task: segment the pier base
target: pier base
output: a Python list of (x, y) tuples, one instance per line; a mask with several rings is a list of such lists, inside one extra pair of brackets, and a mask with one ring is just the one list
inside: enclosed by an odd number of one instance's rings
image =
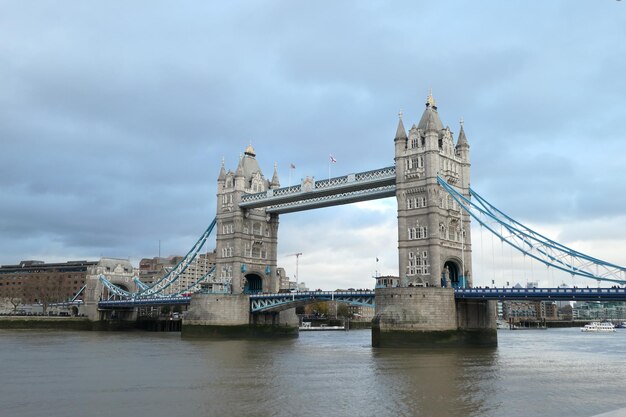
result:
[(495, 301), (454, 300), (454, 289), (430, 287), (411, 287), (409, 288), (384, 288), (376, 290), (376, 311), (372, 326), (372, 346), (377, 347), (405, 347), (422, 348), (476, 346), (497, 346), (496, 314)]
[(278, 312), (255, 314), (250, 314), (250, 305), (249, 296), (245, 295), (215, 294), (194, 294), (190, 306), (183, 319), (182, 332), (182, 337), (227, 338), (235, 338), (289, 336), (298, 336), (298, 320), (294, 309)]

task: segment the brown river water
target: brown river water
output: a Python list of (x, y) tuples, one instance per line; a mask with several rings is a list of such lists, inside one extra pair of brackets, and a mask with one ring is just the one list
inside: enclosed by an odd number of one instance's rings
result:
[(436, 350), (376, 349), (371, 347), (370, 330), (343, 332), (303, 332), (295, 339), (217, 341), (181, 339), (180, 333), (19, 331), (0, 330), (0, 417), (41, 416), (131, 416), (135, 417), (210, 416), (510, 416), (590, 416), (626, 407), (626, 328), (611, 334), (585, 334), (576, 329), (549, 329), (545, 330), (499, 331), (499, 347), (487, 349), (448, 349)]

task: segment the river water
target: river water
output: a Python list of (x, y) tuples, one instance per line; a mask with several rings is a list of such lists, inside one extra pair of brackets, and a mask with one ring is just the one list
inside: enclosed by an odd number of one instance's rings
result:
[(610, 334), (587, 334), (575, 329), (550, 329), (546, 330), (499, 331), (499, 346), (495, 348), (452, 349), (423, 351), (371, 348), (370, 330), (343, 332), (303, 332), (296, 339), (216, 341), (181, 339), (179, 333), (108, 332), (0, 331), (0, 416), (151, 416), (464, 416), (589, 416), (626, 407), (626, 329)]

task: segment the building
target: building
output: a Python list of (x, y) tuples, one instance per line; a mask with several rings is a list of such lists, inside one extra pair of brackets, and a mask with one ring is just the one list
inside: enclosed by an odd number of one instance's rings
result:
[(25, 260), (16, 265), (4, 265), (0, 267), (0, 298), (9, 298), (20, 299), (22, 304), (57, 302), (71, 300), (82, 288), (85, 284), (85, 280), (89, 270), (97, 265), (99, 261), (71, 261), (63, 263), (48, 263), (36, 260)]
[(430, 93), (424, 111), (418, 124), (412, 126), (407, 134), (400, 114), (395, 140), (396, 194), (398, 209), (398, 242), (400, 287), (427, 286), (465, 287), (472, 285), (471, 267), (470, 215), (462, 211), (457, 203), (438, 183), (438, 176), (469, 198), (470, 170), (469, 145), (461, 122), (459, 134), (455, 144), (452, 131), (441, 123), (435, 101)]
[(572, 315), (574, 320), (626, 320), (626, 303), (622, 302), (576, 302), (574, 308), (573, 306)]
[[(206, 278), (207, 274), (212, 271), (215, 265), (216, 251), (196, 255), (196, 257), (172, 284), (164, 290), (164, 294), (173, 294), (199, 291), (204, 283), (212, 281)], [(181, 256), (171, 256), (166, 258), (161, 257), (147, 258), (142, 259), (139, 264), (139, 273), (138, 278), (145, 284), (152, 285), (169, 273), (171, 273), (184, 258)], [(215, 276), (215, 271), (212, 275)]]
[(501, 313), (497, 314), (506, 320), (513, 319), (514, 321), (537, 320), (559, 320), (558, 307), (554, 301), (526, 301), (520, 300), (512, 301), (506, 300), (501, 303), (502, 307)]
[(377, 276), (376, 279), (376, 288), (387, 288), (398, 287), (400, 281), (399, 277), (387, 275), (385, 276)]

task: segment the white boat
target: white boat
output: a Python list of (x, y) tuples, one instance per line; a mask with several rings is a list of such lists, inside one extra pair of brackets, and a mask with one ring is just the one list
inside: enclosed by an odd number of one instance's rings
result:
[(598, 333), (598, 332), (602, 333), (609, 332), (615, 332), (615, 327), (612, 323), (608, 322), (594, 322), (587, 324), (582, 328), (581, 329), (582, 332), (594, 332)]

